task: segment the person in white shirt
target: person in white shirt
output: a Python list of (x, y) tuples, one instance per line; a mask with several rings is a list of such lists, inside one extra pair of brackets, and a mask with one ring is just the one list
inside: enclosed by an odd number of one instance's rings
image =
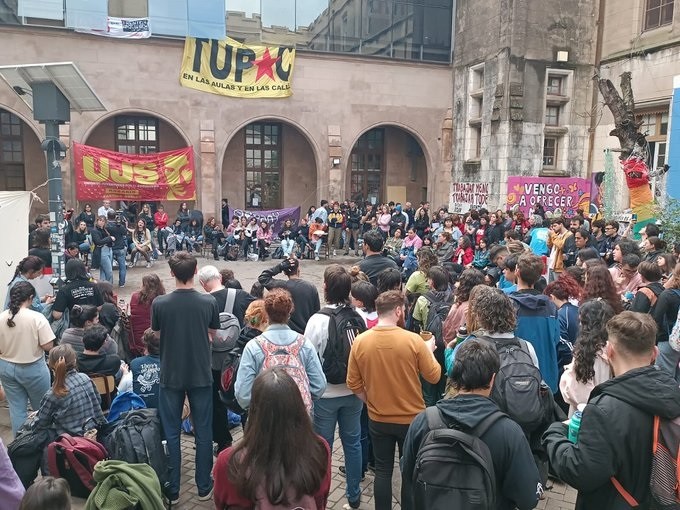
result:
[[(349, 389), (345, 383), (333, 384), (329, 381), (321, 398), (314, 403), (314, 430), (327, 441), (332, 451), (336, 425), (337, 423), (345, 459), (345, 469), (347, 481), (346, 495), (350, 508), (359, 508), (361, 501), (361, 491), (360, 482), (362, 478), (361, 423), (362, 401)], [(347, 307), (348, 311), (342, 311), (344, 317), (346, 313), (355, 314), (358, 322), (364, 321), (351, 307), (349, 301), (352, 283), (350, 273), (344, 268), (336, 263), (327, 267), (324, 273), (324, 293), (327, 306), (310, 317), (303, 336), (313, 344), (318, 352), (325, 370), (324, 355), (328, 346), (331, 316), (341, 307)], [(357, 334), (365, 330), (363, 327)], [(331, 377), (328, 372), (325, 377)]]
[(108, 217), (108, 213), (109, 211), (113, 211), (115, 212), (113, 208), (111, 206), (111, 201), (109, 200), (104, 200), (102, 205), (98, 210), (98, 216), (101, 216)]

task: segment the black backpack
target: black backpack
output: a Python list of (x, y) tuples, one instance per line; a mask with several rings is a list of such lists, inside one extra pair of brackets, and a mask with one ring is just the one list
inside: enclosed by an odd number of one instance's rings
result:
[(211, 370), (222, 370), (223, 366), (231, 351), (236, 347), (241, 331), (240, 322), (233, 312), (237, 291), (236, 289), (228, 288), (224, 310), (219, 313), (220, 327), (216, 330), (211, 343)]
[(426, 409), (425, 414), (429, 430), (423, 439), (417, 455), (413, 477), (415, 510), (437, 510), (460, 509), (491, 510), (496, 508), (496, 482), (492, 458), (487, 445), (479, 438), (497, 421), (506, 415), (497, 410), (484, 419), (473, 429), (464, 431), (446, 423), (438, 408), (434, 406)]
[(443, 338), (443, 324), (447, 317), (452, 306), (451, 302), (435, 300), (434, 296), (431, 291), (422, 295), (429, 303), (429, 309), (425, 324), (423, 324), (423, 329), (432, 333), (437, 343), (437, 348), (435, 352), (435, 356), (442, 366), (444, 362), (444, 352), (445, 346)]
[(323, 354), (323, 362), (322, 367), (328, 383), (333, 384), (342, 384), (346, 382), (349, 356), (352, 344), (358, 335), (366, 330), (366, 325), (362, 317), (349, 305), (340, 305), (334, 308), (325, 307), (318, 312), (329, 317), (328, 331), (329, 335), (326, 347)]
[(520, 425), (525, 433), (531, 433), (545, 422), (546, 411), (544, 407), (544, 400), (541, 393), (542, 379), (540, 371), (534, 364), (525, 341), (516, 337), (510, 338), (500, 338), (478, 337), (482, 340), (490, 342), (496, 349), (500, 358), (500, 368), (496, 376), (491, 397), (503, 412)]
[(149, 464), (154, 470), (158, 477), (162, 488), (168, 480), (167, 465), (167, 459), (162, 442), (162, 431), (157, 409), (139, 409), (128, 412), (111, 425), (115, 425), (110, 434), (103, 440), (111, 459), (124, 461), (130, 463), (142, 463)]

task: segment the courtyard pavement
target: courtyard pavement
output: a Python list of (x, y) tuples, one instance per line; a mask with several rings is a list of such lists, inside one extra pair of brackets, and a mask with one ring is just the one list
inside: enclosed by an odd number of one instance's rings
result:
[[(209, 509), (214, 508), (214, 502), (199, 502), (194, 477), (194, 449), (193, 436), (182, 435), (182, 485), (179, 504), (172, 507), (178, 510)], [(150, 270), (142, 266), (128, 269), (125, 288), (118, 288), (118, 271), (114, 271), (114, 291), (118, 293), (118, 298), (128, 301), (132, 293), (141, 288), (141, 279), (145, 274), (158, 273), (164, 284), (167, 292), (173, 291), (174, 283), (166, 261), (161, 259)], [(199, 256), (199, 267), (210, 264), (215, 265), (218, 269), (229, 268), (233, 270), (236, 278), (240, 281), (244, 290), (248, 291), (263, 269), (273, 266), (280, 261), (253, 262), (237, 261), (238, 262), (213, 261), (211, 257), (207, 259)], [(333, 449), (331, 489), (327, 508), (335, 510), (349, 507), (345, 498), (345, 478), (338, 468), (345, 462), (340, 441), (336, 436)], [(551, 510), (573, 510), (577, 492), (571, 487), (555, 482), (551, 490), (546, 492), (546, 498), (538, 503), (536, 508)], [(315, 285), (319, 290), (323, 304), (322, 282), (324, 269), (328, 264), (336, 262), (350, 266), (358, 262), (357, 258), (341, 256), (317, 262), (305, 260), (301, 261), (301, 277)], [(362, 503), (360, 508), (366, 510), (374, 508), (373, 499), (373, 475), (369, 472), (362, 484)], [(11, 440), (11, 430), (6, 402), (0, 402), (0, 435), (6, 446)], [(400, 509), (399, 487), (401, 483), (398, 468), (395, 463), (393, 486), (393, 509)], [(84, 509), (84, 500), (73, 497), (73, 510)], [(241, 438), (243, 430), (239, 427), (231, 431), (236, 441)], [(98, 278), (98, 271), (93, 271), (93, 277)], [(196, 280), (196, 290), (202, 290)]]

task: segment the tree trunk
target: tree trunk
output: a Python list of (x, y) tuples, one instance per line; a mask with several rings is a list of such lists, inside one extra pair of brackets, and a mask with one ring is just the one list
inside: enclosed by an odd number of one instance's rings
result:
[(624, 160), (634, 153), (646, 161), (646, 149), (647, 145), (645, 136), (638, 131), (641, 122), (635, 122), (635, 105), (631, 82), (631, 72), (624, 72), (621, 76), (621, 85), (622, 97), (610, 80), (597, 78), (597, 84), (607, 106), (614, 117), (615, 127), (609, 134), (618, 138), (620, 143), (621, 149), (620, 159)]

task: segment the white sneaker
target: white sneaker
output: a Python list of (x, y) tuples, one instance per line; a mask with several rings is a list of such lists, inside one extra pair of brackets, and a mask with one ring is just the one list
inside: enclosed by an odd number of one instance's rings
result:
[(319, 261), (320, 259), (317, 253), (315, 256), (315, 261)]
[(333, 257), (336, 257), (337, 256), (336, 251), (334, 248), (333, 253)]
[(149, 262), (146, 263), (146, 268), (151, 268), (152, 266), (153, 265)]

